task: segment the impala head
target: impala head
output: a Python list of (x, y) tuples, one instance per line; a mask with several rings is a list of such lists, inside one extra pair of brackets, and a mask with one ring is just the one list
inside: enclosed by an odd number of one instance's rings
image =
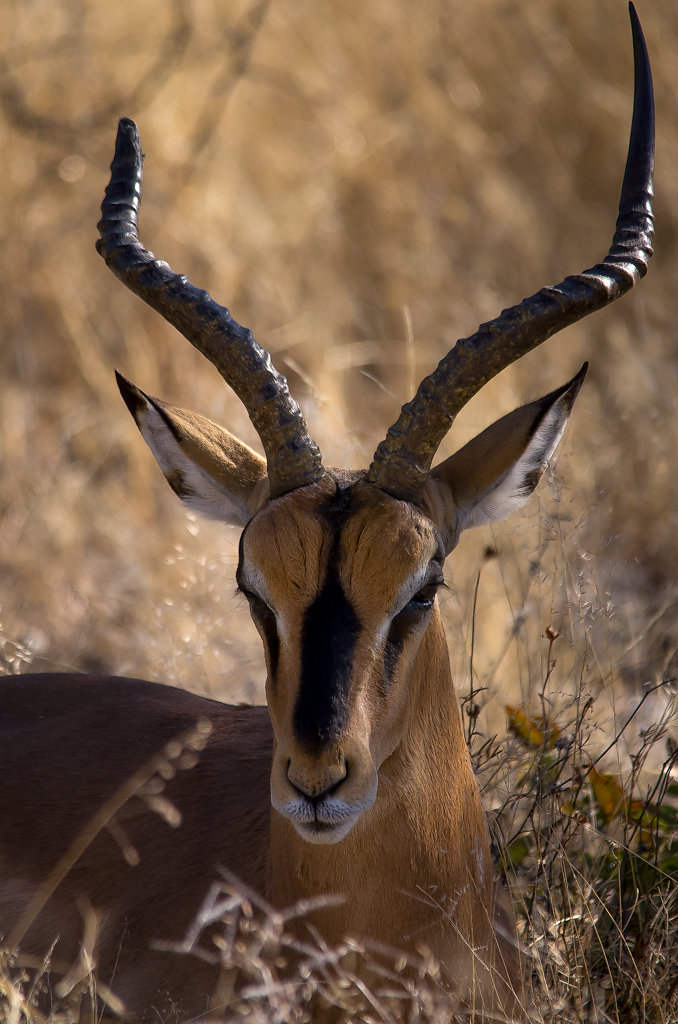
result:
[[(442, 549), (435, 528), (421, 513), (364, 483), (350, 484), (330, 472), (319, 482), (268, 504), (249, 524), (243, 535), (237, 581), (247, 597), (268, 654), (268, 702), (277, 740), (271, 781), (272, 803), (310, 841), (329, 842), (342, 838), (376, 799), (378, 768), (402, 738), (406, 721), (403, 663), (411, 659), (429, 619), (437, 586), (442, 580)], [(385, 579), (382, 568), (390, 563), (391, 570)]]
[(652, 234), (653, 104), (650, 72), (640, 26), (631, 8), (636, 72), (634, 114), (615, 236), (603, 262), (521, 302), (456, 345), (424, 382), (379, 446), (367, 471), (349, 472), (326, 469), (299, 410), (267, 354), (228, 312), (141, 246), (136, 228), (143, 157), (135, 124), (121, 120), (111, 177), (102, 208), (98, 249), (115, 274), (178, 329), (209, 358), (245, 404), (266, 452), (263, 459), (224, 429), (199, 416), (150, 397), (118, 375), (122, 395), (171, 486), (190, 508), (243, 527), (237, 578), (263, 642), (268, 668), (267, 695), (276, 741), (271, 783), (272, 804), (309, 842), (339, 842), (376, 801), (380, 768), (417, 727), (431, 662), (443, 643), (435, 594), (443, 581), (443, 564), (464, 528), (502, 518), (526, 503), (561, 436), (587, 368), (552, 393), (503, 417), (451, 457), (432, 469), (434, 454), (460, 409), (491, 377), (559, 330), (619, 297), (646, 273)]

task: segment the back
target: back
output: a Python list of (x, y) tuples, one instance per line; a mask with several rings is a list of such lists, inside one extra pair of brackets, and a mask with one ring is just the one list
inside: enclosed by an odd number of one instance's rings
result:
[[(184, 937), (221, 866), (259, 892), (265, 892), (270, 810), (269, 792), (272, 734), (267, 708), (228, 706), (163, 685), (121, 678), (86, 679), (61, 674), (2, 678), (0, 686), (0, 876), (13, 882), (0, 885), (0, 934), (9, 937), (61, 858), (74, 859), (78, 842), (85, 847), (68, 871), (68, 885), (56, 888), (38, 914), (43, 935), (46, 921), (54, 921), (53, 935), (60, 935), (52, 957), (57, 968), (77, 960), (88, 907), (97, 915), (97, 975), (132, 1008), (143, 975), (163, 992), (168, 958), (154, 955), (153, 942), (178, 942)], [(211, 988), (196, 958), (179, 956), (166, 981), (176, 987), (177, 972), (185, 972), (194, 984), (199, 1002)], [(21, 952), (41, 956), (47, 951), (31, 938), (39, 930), (23, 918)], [(16, 764), (31, 765), (18, 776)]]

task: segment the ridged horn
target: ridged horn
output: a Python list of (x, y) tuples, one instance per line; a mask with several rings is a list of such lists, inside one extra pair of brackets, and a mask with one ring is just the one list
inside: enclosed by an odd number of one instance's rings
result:
[(404, 406), (399, 417), (377, 449), (366, 479), (396, 497), (415, 502), (420, 498), (436, 451), (461, 408), (491, 379), (503, 369), (565, 327), (614, 301), (634, 286), (647, 271), (653, 233), (654, 107), (651, 71), (643, 33), (633, 4), (629, 4), (633, 38), (635, 77), (633, 119), (616, 229), (611, 247), (603, 262), (577, 275), (568, 276), (561, 284), (543, 289), (484, 325), (472, 336), (457, 342), (431, 375), (423, 379), (413, 400)]
[(250, 331), (235, 321), (227, 308), (220, 306), (206, 292), (195, 287), (186, 276), (175, 274), (168, 265), (142, 246), (138, 236), (138, 211), (140, 202), (143, 158), (137, 125), (124, 117), (119, 123), (110, 181), (103, 200), (97, 249), (113, 273), (132, 291), (157, 311), (209, 359), (244, 404), (262, 443), (266, 455), (271, 496), (275, 497), (319, 480), (324, 474), (320, 451), (310, 437), (299, 407), (289, 393), (286, 379), (275, 370), (268, 352), (257, 343)]

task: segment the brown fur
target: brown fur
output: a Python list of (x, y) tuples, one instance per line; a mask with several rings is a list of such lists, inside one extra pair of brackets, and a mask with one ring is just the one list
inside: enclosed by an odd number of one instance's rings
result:
[[(181, 474), (187, 503), (209, 515), (245, 524), (238, 579), (250, 598), (269, 662), (268, 708), (234, 708), (168, 687), (133, 680), (62, 675), (7, 678), (0, 689), (0, 934), (24, 957), (43, 957), (54, 943), (52, 966), (57, 975), (77, 958), (90, 908), (97, 922), (95, 977), (123, 1001), (130, 1019), (174, 1019), (220, 1012), (213, 995), (220, 970), (202, 961), (157, 946), (181, 942), (223, 867), (279, 909), (318, 896), (339, 896), (343, 902), (311, 912), (292, 926), (306, 940), (311, 926), (331, 945), (349, 938), (408, 954), (434, 956), (454, 1004), (522, 1020), (520, 962), (511, 910), (493, 882), (488, 830), (464, 739), (437, 603), (423, 608), (411, 600), (431, 586), (460, 531), (473, 518), (497, 517), (526, 499), (544, 461), (559, 439), (581, 378), (563, 389), (506, 417), (433, 472), (420, 509), (365, 482), (359, 473), (332, 472), (316, 483), (270, 501), (262, 461), (236, 438), (202, 418), (149, 398), (129, 383), (121, 384), (129, 407), (166, 475)], [(296, 730), (294, 714), (300, 691), (305, 616), (331, 576), (350, 608), (355, 636), (341, 731), (313, 747)], [(385, 642), (395, 621), (405, 609), (408, 616), (386, 681)], [(318, 831), (318, 807), (340, 805), (348, 815)], [(316, 825), (293, 824), (298, 807), (314, 808)], [(269, 648), (271, 616), (279, 642), (274, 679)], [(310, 686), (325, 687), (322, 663), (315, 661)], [(202, 728), (212, 730), (193, 767)], [(160, 811), (180, 815), (171, 828)]]
[[(213, 730), (195, 767), (177, 771), (162, 794), (181, 812), (181, 824), (174, 829), (134, 796), (115, 817), (125, 842), (107, 827), (95, 836), (47, 902), (16, 937), (22, 954), (42, 956), (58, 934), (54, 963), (70, 964), (77, 956), (86, 905), (98, 915), (97, 977), (122, 999), (130, 1016), (191, 1014), (206, 1012), (216, 972), (186, 956), (152, 950), (153, 942), (180, 942), (222, 865), (281, 909), (305, 897), (338, 894), (342, 905), (312, 913), (308, 920), (331, 945), (349, 936), (412, 954), (429, 953), (440, 961), (449, 990), (488, 1009), (512, 1012), (521, 985), (510, 911), (496, 949), (493, 923), (495, 899), (487, 827), (465, 744), (437, 607), (424, 631), (402, 655), (387, 703), (379, 698), (378, 640), (371, 630), (382, 612), (397, 603), (399, 589), (418, 563), (426, 564), (440, 543), (434, 525), (419, 511), (358, 482), (339, 534), (341, 579), (364, 624), (356, 659), (351, 715), (343, 745), (356, 752), (352, 763), (373, 762), (380, 778), (376, 800), (341, 842), (325, 845), (308, 844), (282, 815), (270, 809), (268, 793), (272, 748), (304, 762), (304, 771), (319, 778), (327, 768), (328, 752), (313, 756), (296, 745), (289, 719), (299, 672), (299, 617), (321, 584), (330, 548), (320, 509), (336, 488), (331, 478), (264, 506), (245, 535), (244, 556), (266, 579), (272, 604), (283, 609), (285, 643), (277, 687), (268, 695), (276, 740), (265, 709), (230, 707), (173, 689), (139, 681), (68, 676), (36, 676), (3, 680), (0, 802), (1, 844), (0, 929), (11, 939), (27, 903), (107, 799), (168, 742), (202, 719), (210, 722)], [(124, 845), (138, 853), (136, 867), (125, 863)], [(307, 939), (307, 921), (296, 926)], [(378, 569), (390, 561), (389, 577)]]
[(2, 737), (0, 743), (0, 933), (13, 944), (13, 933), (28, 902), (108, 798), (170, 741), (192, 730), (200, 719), (209, 721), (213, 730), (194, 768), (178, 770), (163, 792), (181, 814), (181, 826), (172, 828), (139, 797), (133, 797), (115, 818), (129, 846), (139, 855), (136, 867), (126, 863), (119, 840), (107, 827), (99, 832), (17, 942), (22, 955), (42, 957), (58, 937), (53, 953), (54, 964), (69, 967), (77, 958), (88, 906), (98, 915), (97, 976), (123, 1000), (131, 1017), (167, 1018), (178, 999), (187, 1014), (205, 1011), (215, 975), (195, 958), (153, 951), (153, 941), (180, 942), (223, 863), (249, 885), (262, 893), (266, 888), (269, 825), (268, 794), (272, 734), (266, 709), (231, 707), (175, 689), (137, 680), (64, 675), (5, 677), (0, 686)]

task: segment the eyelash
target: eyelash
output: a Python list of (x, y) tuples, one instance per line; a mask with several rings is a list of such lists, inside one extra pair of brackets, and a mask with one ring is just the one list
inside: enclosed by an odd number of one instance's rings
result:
[(437, 592), (440, 588), (445, 586), (444, 580), (442, 578), (435, 579), (424, 585), (410, 600), (396, 617), (396, 621), (401, 616), (406, 619), (410, 615), (418, 613), (423, 613), (431, 609), (434, 603)]
[(439, 585), (438, 583), (429, 583), (420, 589), (411, 599), (407, 606), (424, 608), (428, 608), (433, 605)]
[(275, 614), (263, 599), (253, 592), (246, 589), (238, 585), (237, 592), (247, 600), (252, 612), (256, 612), (262, 615), (267, 615), (274, 616)]

